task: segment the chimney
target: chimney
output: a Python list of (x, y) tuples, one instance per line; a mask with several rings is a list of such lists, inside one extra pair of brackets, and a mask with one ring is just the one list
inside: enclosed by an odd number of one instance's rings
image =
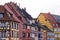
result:
[(26, 7), (24, 7), (25, 12), (26, 11)]
[(20, 3), (18, 3), (18, 4), (20, 8)]

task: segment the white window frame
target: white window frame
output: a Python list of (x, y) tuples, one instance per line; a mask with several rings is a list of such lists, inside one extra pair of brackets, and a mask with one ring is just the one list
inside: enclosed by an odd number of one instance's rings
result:
[(33, 33), (31, 33), (31, 37), (34, 38), (35, 38), (35, 34)]
[(27, 26), (27, 29), (30, 29), (30, 26)]
[(35, 31), (35, 27), (31, 27), (32, 30)]
[(56, 28), (54, 28), (54, 32), (57, 32), (59, 30)]

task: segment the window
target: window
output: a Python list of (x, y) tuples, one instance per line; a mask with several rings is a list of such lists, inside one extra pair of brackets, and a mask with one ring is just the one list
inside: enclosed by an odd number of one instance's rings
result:
[(22, 35), (25, 39), (26, 33), (25, 32), (22, 32)]
[(6, 38), (6, 32), (4, 31), (5, 32), (1, 32), (1, 38)]
[(35, 23), (35, 20), (32, 20), (32, 23)]
[(21, 16), (17, 17), (22, 21), (22, 17)]
[(31, 27), (32, 30), (35, 31), (35, 27)]
[(11, 35), (13, 38), (13, 32), (12, 30), (12, 35)]
[(32, 20), (30, 20), (30, 24), (32, 24)]
[(38, 38), (40, 38), (40, 32), (38, 35)]
[(13, 23), (12, 29), (13, 28), (14, 29), (18, 29), (18, 24), (14, 22)]
[(54, 31), (57, 32), (59, 30), (56, 28), (54, 28)]
[(54, 36), (54, 33), (52, 32), (48, 32), (48, 34), (46, 35), (50, 36)]
[(37, 20), (38, 22), (40, 21), (38, 20)]
[(53, 24), (54, 28), (56, 25), (57, 24)]
[(32, 32), (31, 37), (34, 38), (35, 36), (34, 32), (33, 34)]
[(7, 13), (10, 18), (12, 18), (12, 13), (11, 15), (8, 11)]
[(38, 31), (40, 31), (40, 28), (38, 28)]
[(16, 29), (18, 29), (18, 23), (16, 23)]
[(13, 23), (13, 28), (16, 29), (16, 23)]
[(3, 18), (3, 14), (1, 12), (0, 14), (0, 18)]
[(0, 39), (1, 37), (1, 30), (0, 32)]
[(12, 31), (12, 35), (10, 36), (18, 38), (18, 32), (14, 31)]
[(25, 25), (23, 25), (23, 29), (27, 29), (27, 26)]
[(17, 39), (19, 37), (19, 33), (17, 31)]
[(0, 27), (6, 27), (6, 25), (7, 27), (6, 22), (1, 22), (0, 25)]
[(55, 37), (58, 38), (58, 34), (55, 34)]
[(48, 40), (54, 40), (54, 38), (48, 38)]
[(58, 24), (55, 25), (58, 26)]
[(30, 22), (30, 21), (27, 17), (26, 20), (29, 24)]
[(10, 23), (6, 22), (6, 26)]
[(10, 35), (10, 31), (6, 31), (6, 37), (9, 37)]
[(28, 33), (28, 37), (30, 37), (30, 33)]
[(30, 26), (27, 26), (27, 29), (30, 29)]
[(48, 21), (46, 18), (45, 21)]
[(38, 30), (37, 26), (36, 28), (35, 26), (35, 30)]

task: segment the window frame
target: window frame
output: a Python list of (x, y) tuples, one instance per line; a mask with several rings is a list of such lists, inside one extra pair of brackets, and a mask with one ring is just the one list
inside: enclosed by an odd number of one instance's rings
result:
[[(0, 18), (3, 18), (4, 16), (4, 14), (2, 13), (0, 13)], [(1, 14), (2, 14), (2, 15), (1, 16)]]

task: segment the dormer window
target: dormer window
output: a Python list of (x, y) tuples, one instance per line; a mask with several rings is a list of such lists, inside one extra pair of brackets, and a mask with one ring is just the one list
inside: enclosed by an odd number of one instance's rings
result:
[(3, 18), (3, 14), (1, 12), (0, 14), (0, 18)]
[(12, 13), (11, 15), (8, 11), (7, 13), (10, 18), (12, 18)]

